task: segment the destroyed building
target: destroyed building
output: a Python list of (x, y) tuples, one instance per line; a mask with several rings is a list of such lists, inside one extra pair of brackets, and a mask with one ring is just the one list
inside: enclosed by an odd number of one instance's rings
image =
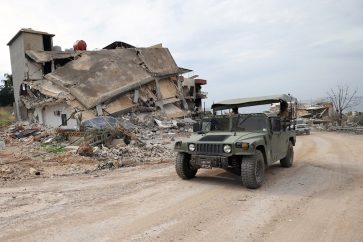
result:
[(327, 123), (331, 122), (331, 117), (332, 117), (334, 113), (333, 106), (331, 102), (323, 101), (318, 101), (311, 104), (304, 103), (300, 103), (298, 107), (298, 116), (302, 118), (310, 120), (313, 124)]
[(196, 111), (200, 111), (203, 109), (202, 105), (202, 101), (203, 99), (207, 98), (207, 92), (205, 92), (201, 91), (202, 87), (202, 85), (206, 85), (207, 81), (203, 79), (199, 79), (197, 78), (198, 76), (196, 75), (189, 78), (184, 78), (183, 85), (183, 93), (186, 100), (188, 104), (189, 109)]
[(207, 84), (205, 79), (183, 78), (183, 75), (191, 70), (178, 67), (170, 52), (167, 48), (163, 48), (161, 44), (146, 48), (138, 48), (120, 41), (116, 41), (100, 50), (90, 51), (69, 50), (61, 51), (59, 47), (53, 46), (53, 40), (54, 34), (28, 29), (21, 29), (9, 42), (11, 62), (14, 84), (15, 112), (18, 120), (29, 120), (50, 126), (71, 129), (78, 127), (80, 122), (91, 119), (97, 116), (109, 115), (116, 116), (135, 110), (157, 110), (169, 118), (185, 116), (189, 111), (201, 108), (201, 99), (206, 97), (206, 93), (201, 93), (201, 85)]

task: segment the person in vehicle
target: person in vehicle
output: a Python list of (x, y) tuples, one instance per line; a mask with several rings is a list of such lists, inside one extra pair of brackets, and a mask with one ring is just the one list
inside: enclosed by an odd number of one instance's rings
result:
[(238, 114), (238, 107), (234, 107), (233, 109), (232, 107), (232, 114)]
[(289, 115), (288, 108), (288, 103), (283, 101), (281, 101), (280, 104), (280, 111), (278, 115), (279, 117), (280, 115), (281, 119), (289, 118), (288, 117), (288, 113)]

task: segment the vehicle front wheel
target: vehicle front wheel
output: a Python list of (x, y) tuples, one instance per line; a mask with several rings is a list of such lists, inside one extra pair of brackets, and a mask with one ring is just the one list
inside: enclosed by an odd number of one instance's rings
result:
[(288, 148), (286, 156), (282, 159), (280, 161), (280, 165), (283, 167), (287, 168), (291, 167), (293, 163), (294, 155), (293, 145), (291, 141), (289, 141)]
[(261, 151), (257, 149), (255, 154), (251, 156), (246, 156), (242, 158), (241, 169), (241, 176), (243, 185), (251, 189), (255, 189), (260, 187), (264, 181), (265, 172), (265, 168), (264, 157)]
[(306, 133), (306, 135), (310, 135), (310, 130), (307, 130)]
[(195, 177), (196, 174), (198, 169), (193, 168), (190, 163), (190, 155), (185, 153), (178, 153), (175, 166), (176, 170), (176, 172), (180, 178), (185, 179), (190, 179), (194, 177)]

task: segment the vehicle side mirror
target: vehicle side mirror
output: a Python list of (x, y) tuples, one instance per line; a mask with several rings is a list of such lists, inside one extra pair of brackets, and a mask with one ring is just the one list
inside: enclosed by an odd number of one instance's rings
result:
[(202, 130), (201, 127), (201, 123), (199, 122), (195, 123), (193, 125), (193, 132), (198, 132)]
[(280, 132), (281, 130), (281, 122), (280, 118), (271, 118), (271, 126), (272, 132)]

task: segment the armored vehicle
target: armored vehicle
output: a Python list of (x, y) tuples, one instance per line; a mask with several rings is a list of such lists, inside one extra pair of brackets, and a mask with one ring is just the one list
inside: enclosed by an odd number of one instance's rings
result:
[[(192, 179), (200, 168), (223, 168), (236, 174), (241, 176), (242, 184), (248, 188), (254, 189), (258, 188), (263, 184), (265, 177), (265, 168), (280, 160), (281, 167), (292, 167), (294, 156), (294, 148), (296, 141), (295, 127), (296, 113), (296, 99), (289, 95), (278, 95), (272, 96), (234, 99), (223, 101), (212, 105), (213, 116), (205, 117), (193, 126), (194, 134), (188, 139), (176, 142), (174, 150), (178, 152), (176, 162), (176, 173), (183, 179)], [(250, 106), (269, 104), (277, 103), (278, 111), (275, 113), (258, 113), (238, 114), (238, 108)], [(223, 110), (232, 110), (232, 113), (217, 115), (216, 113)]]

